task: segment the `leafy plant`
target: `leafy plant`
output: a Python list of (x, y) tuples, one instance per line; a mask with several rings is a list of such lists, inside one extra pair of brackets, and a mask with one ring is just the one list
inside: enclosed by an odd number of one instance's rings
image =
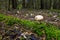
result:
[(20, 9), (18, 10), (22, 9), (22, 4), (19, 4), (17, 7), (17, 9)]

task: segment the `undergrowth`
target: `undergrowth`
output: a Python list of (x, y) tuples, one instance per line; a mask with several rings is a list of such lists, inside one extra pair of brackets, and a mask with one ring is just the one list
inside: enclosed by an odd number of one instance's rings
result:
[[(46, 36), (46, 40), (51, 40), (53, 38), (56, 40), (60, 40), (60, 29), (59, 29), (55, 26), (54, 25), (49, 23), (41, 22), (40, 23), (38, 22), (27, 20), (20, 19), (15, 17), (7, 16), (3, 14), (0, 14), (0, 22), (3, 21), (6, 25), (11, 26), (14, 24), (20, 24), (24, 26), (25, 28), (28, 27), (30, 29), (39, 36), (42, 36), (45, 32)], [(44, 29), (44, 33), (43, 31)]]

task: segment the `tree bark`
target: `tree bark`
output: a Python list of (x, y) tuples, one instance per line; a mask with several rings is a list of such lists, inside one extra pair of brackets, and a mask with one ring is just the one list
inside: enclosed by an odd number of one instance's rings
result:
[(12, 8), (15, 9), (17, 8), (17, 0), (12, 0)]
[(10, 12), (10, 0), (8, 0), (9, 4), (8, 2), (8, 9)]
[(22, 0), (22, 7), (25, 8), (25, 0)]

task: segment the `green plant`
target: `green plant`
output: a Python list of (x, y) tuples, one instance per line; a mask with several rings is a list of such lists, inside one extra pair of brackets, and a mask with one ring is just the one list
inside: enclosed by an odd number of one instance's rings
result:
[(33, 30), (35, 34), (36, 33), (38, 36), (42, 36), (43, 33), (41, 29), (36, 28)]
[(22, 36), (20, 39), (21, 40), (25, 40)]
[(5, 20), (6, 16), (2, 14), (0, 14), (0, 21), (1, 21)]
[(10, 25), (17, 24), (19, 23), (19, 19), (17, 18), (10, 17), (6, 20), (6, 24), (12, 26)]
[(22, 4), (19, 4), (17, 7), (17, 9), (20, 9), (18, 10), (22, 9)]

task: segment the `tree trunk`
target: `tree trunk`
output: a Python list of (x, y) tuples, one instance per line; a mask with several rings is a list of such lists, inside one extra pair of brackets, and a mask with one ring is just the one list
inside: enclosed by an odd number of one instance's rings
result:
[(51, 11), (54, 7), (53, 8), (54, 5), (54, 1), (56, 0), (51, 0)]
[(22, 7), (25, 8), (25, 0), (22, 0)]
[(12, 0), (12, 8), (15, 9), (17, 8), (17, 0)]
[(44, 7), (44, 0), (41, 0), (41, 9), (45, 8)]
[(8, 2), (8, 9), (10, 12), (10, 0), (8, 0), (9, 4)]

